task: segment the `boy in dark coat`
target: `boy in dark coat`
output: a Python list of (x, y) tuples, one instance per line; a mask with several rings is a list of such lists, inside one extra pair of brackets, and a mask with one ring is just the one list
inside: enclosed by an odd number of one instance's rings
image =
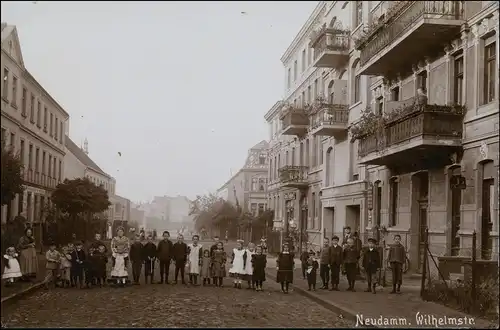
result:
[(406, 252), (404, 247), (401, 243), (401, 236), (397, 234), (394, 237), (394, 243), (389, 248), (388, 259), (390, 263), (392, 272), (392, 277), (393, 289), (390, 293), (399, 293), (402, 283), (403, 264), (404, 264), (406, 256)]
[(217, 246), (219, 242), (219, 238), (218, 236), (214, 236), (214, 243), (210, 248), (210, 257), (214, 256), (213, 255), (213, 253), (216, 249), (217, 251)]
[(329, 285), (330, 270), (329, 269), (329, 241), (326, 237), (324, 240), (323, 247), (320, 252), (320, 258), (319, 265), (320, 275), (323, 285), (321, 289), (328, 289)]
[(354, 241), (353, 238), (348, 238), (346, 247), (344, 248), (343, 255), (343, 260), (349, 286), (347, 291), (355, 291), (354, 289), (357, 269), (359, 257), (359, 252), (354, 245)]
[[(148, 280), (148, 276), (150, 279), (150, 283), (153, 284), (155, 259), (156, 259), (157, 253), (157, 248), (153, 241), (152, 235), (148, 235), (146, 239), (146, 244), (144, 244), (143, 249), (143, 253), (145, 269), (145, 283), (147, 284)], [(168, 275), (167, 278), (168, 280)]]
[(372, 238), (368, 238), (368, 248), (365, 252), (363, 256), (363, 267), (366, 273), (367, 282), (369, 287), (364, 292), (371, 292), (376, 293), (376, 282), (375, 277), (379, 268), (381, 264), (380, 259), (380, 255), (375, 245), (376, 244), (376, 240)]
[(144, 260), (143, 249), (143, 245), (140, 241), (140, 235), (136, 235), (134, 240), (130, 248), (129, 254), (129, 258), (131, 262), (132, 266), (133, 280), (135, 285), (139, 285), (139, 281), (142, 268), (142, 264)]
[(71, 270), (72, 282), (75, 287), (78, 283), (80, 288), (83, 288), (83, 281), (84, 271), (86, 260), (86, 255), (83, 249), (83, 243), (78, 241), (75, 245), (75, 250), (71, 254)]
[(179, 234), (177, 242), (173, 246), (173, 251), (172, 255), (175, 262), (175, 277), (174, 281), (177, 285), (178, 281), (179, 270), (181, 274), (181, 283), (186, 284), (184, 276), (185, 274), (185, 267), (189, 251), (187, 244), (183, 240), (183, 235)]
[(170, 235), (168, 231), (164, 231), (162, 235), (163, 238), (158, 244), (156, 256), (159, 260), (160, 272), (160, 284), (164, 283), (169, 284), (168, 277), (169, 279), (169, 273), (170, 265), (173, 255), (173, 244), (170, 240)]
[(316, 288), (316, 283), (317, 273), (318, 267), (320, 267), (317, 260), (316, 260), (314, 251), (310, 250), (308, 258), (306, 261), (306, 265), (307, 269), (306, 271), (307, 275), (308, 287), (308, 291), (314, 290), (315, 292)]
[(93, 253), (92, 257), (93, 271), (95, 283), (101, 287), (106, 283), (106, 267), (108, 260), (108, 258), (105, 245), (100, 245)]
[(331, 280), (332, 286), (331, 291), (339, 291), (338, 287), (339, 283), (341, 266), (343, 262), (343, 252), (342, 248), (339, 244), (339, 236), (332, 236), (332, 244), (329, 249), (329, 262), (331, 274)]

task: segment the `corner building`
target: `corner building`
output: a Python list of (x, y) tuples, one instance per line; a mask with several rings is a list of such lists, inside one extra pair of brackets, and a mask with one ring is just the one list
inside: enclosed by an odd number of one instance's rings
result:
[[(313, 61), (311, 71), (319, 73), (322, 96), (332, 105), (324, 106), (328, 114), (316, 120), (314, 111), (281, 111), (282, 120), (279, 141), (315, 141), (319, 135), (320, 175), (320, 231), (328, 238), (330, 232), (341, 234), (343, 227), (348, 226), (360, 233), (362, 239), (373, 236), (383, 241), (397, 233), (401, 235), (409, 253), (412, 273), (419, 273), (422, 267), (424, 235), (428, 228), (430, 249), (433, 254), (445, 256), (470, 256), (473, 231), (477, 233), (478, 259), (498, 259), (498, 71), (498, 3), (490, 1), (334, 1), (320, 2), (309, 21), (320, 20), (312, 30), (310, 43)], [(345, 84), (348, 119), (343, 132), (338, 122), (345, 118), (337, 115), (341, 84)], [(314, 178), (308, 177), (306, 182), (310, 197), (314, 191)], [(344, 39), (346, 28), (349, 32), (347, 47)], [(366, 119), (366, 113), (371, 113), (371, 120)], [(289, 137), (287, 131), (298, 135)]]

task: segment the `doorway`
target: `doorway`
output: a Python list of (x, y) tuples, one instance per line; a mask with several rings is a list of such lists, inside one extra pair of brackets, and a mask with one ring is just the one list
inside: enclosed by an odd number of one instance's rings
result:
[(358, 232), (359, 235), (360, 233), (360, 216), (361, 214), (360, 205), (350, 205), (346, 206), (346, 222), (345, 226), (349, 226), (351, 229), (351, 233)]
[(423, 267), (424, 263), (424, 259), (427, 254), (425, 250), (426, 231), (428, 227), (428, 204), (429, 182), (428, 172), (422, 172), (414, 175), (414, 182), (418, 190), (416, 193), (418, 209), (417, 218), (418, 216), (418, 257), (417, 272), (421, 274)]

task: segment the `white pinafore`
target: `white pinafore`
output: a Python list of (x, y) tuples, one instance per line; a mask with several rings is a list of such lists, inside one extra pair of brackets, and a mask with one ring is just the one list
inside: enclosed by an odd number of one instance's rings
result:
[(200, 267), (199, 263), (200, 261), (199, 257), (200, 253), (200, 249), (202, 249), (202, 247), (199, 243), (196, 247), (192, 244), (187, 245), (189, 246), (190, 252), (188, 258), (189, 265), (189, 269), (188, 273), (191, 274), (195, 275), (200, 274)]
[[(243, 257), (247, 250), (243, 249), (239, 250), (235, 248), (236, 249), (233, 249), (234, 258), (231, 269), (229, 271), (230, 275), (237, 275), (235, 274), (241, 275), (245, 275), (245, 269), (244, 264)], [(248, 257), (247, 260), (248, 262)]]
[(252, 255), (256, 254), (254, 250), (253, 252), (247, 249), (246, 251), (247, 255), (245, 269), (245, 274), (248, 275), (253, 275), (253, 266), (251, 261), (252, 259)]

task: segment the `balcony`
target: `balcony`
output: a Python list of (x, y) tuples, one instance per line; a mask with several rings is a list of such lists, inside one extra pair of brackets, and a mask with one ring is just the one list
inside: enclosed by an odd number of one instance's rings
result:
[(278, 170), (280, 181), (280, 187), (285, 188), (295, 188), (300, 189), (304, 188), (308, 186), (308, 166), (294, 166), (288, 165), (283, 167)]
[(337, 138), (340, 138), (346, 135), (347, 131), (348, 120), (349, 114), (347, 105), (335, 104), (324, 104), (318, 111), (310, 115), (310, 131), (313, 136), (329, 136)]
[[(384, 165), (390, 168), (410, 171), (414, 171), (444, 166), (450, 163), (451, 154), (460, 150), (462, 145), (463, 118), (464, 110), (462, 106), (448, 106), (411, 103), (406, 102), (388, 102), (387, 108), (394, 108), (393, 113), (379, 118), (379, 122), (371, 127), (377, 127), (368, 134), (359, 137), (359, 145), (358, 152), (360, 164)], [(399, 108), (389, 103), (399, 103), (403, 105)]]
[(355, 46), (360, 52), (360, 74), (393, 77), (400, 73), (411, 73), (412, 65), (428, 56), (432, 55), (442, 49), (444, 45), (454, 39), (460, 32), (460, 28), (463, 23), (463, 1), (394, 1), (385, 14), (376, 20), (372, 26), (368, 27), (355, 42)]
[(307, 132), (309, 125), (309, 119), (305, 108), (287, 107), (282, 113), (280, 117), (282, 124), (282, 134), (285, 135), (303, 136), (307, 134)]
[(349, 58), (349, 40), (350, 32), (351, 31), (333, 28), (326, 28), (326, 26), (316, 33), (316, 35), (311, 40), (310, 47), (314, 49), (313, 66), (323, 68), (338, 68), (343, 67)]

